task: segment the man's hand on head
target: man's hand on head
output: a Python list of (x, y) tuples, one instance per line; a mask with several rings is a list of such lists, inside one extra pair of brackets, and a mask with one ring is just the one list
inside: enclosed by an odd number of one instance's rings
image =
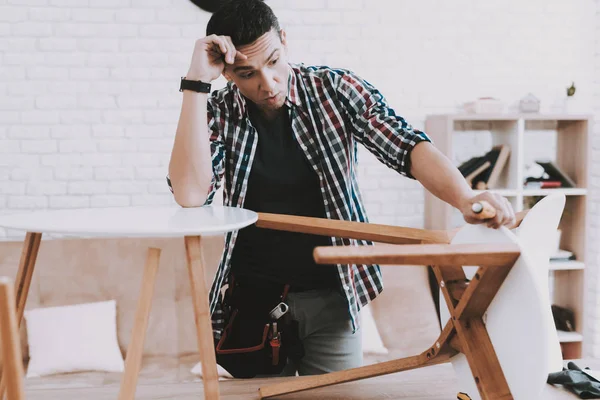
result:
[(226, 36), (211, 35), (197, 40), (195, 43), (191, 64), (186, 78), (192, 80), (198, 80), (209, 83), (215, 80), (222, 74), (226, 64), (233, 64), (236, 59), (244, 60), (248, 58), (236, 49), (232, 42), (230, 37)]
[[(489, 192), (484, 192), (464, 201), (460, 208), (460, 210), (466, 222), (472, 224), (486, 223), (488, 227), (496, 229), (502, 226), (513, 226), (516, 220), (513, 208), (510, 202), (504, 196)], [(472, 209), (473, 204), (481, 201), (487, 201), (496, 211), (494, 218), (482, 219), (478, 218), (478, 216)]]

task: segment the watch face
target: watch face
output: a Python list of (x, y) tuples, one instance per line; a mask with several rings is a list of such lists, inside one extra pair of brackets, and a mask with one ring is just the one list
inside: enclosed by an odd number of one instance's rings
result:
[(191, 0), (192, 2), (200, 8), (204, 10), (212, 13), (217, 11), (218, 9), (225, 0)]

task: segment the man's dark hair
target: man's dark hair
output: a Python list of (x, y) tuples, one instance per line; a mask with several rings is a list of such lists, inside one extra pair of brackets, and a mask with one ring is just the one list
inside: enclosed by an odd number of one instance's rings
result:
[(280, 28), (278, 20), (270, 7), (261, 0), (229, 0), (216, 12), (212, 16), (207, 24), (206, 35), (219, 35), (231, 37), (234, 46), (240, 46), (249, 44), (255, 41), (260, 37), (273, 29), (280, 35)]

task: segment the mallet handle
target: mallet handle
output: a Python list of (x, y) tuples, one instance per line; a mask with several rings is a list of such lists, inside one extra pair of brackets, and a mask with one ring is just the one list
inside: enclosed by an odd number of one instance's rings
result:
[(472, 210), (476, 215), (477, 219), (485, 219), (494, 218), (496, 214), (496, 209), (490, 204), (487, 201), (484, 200), (477, 202), (472, 205)]

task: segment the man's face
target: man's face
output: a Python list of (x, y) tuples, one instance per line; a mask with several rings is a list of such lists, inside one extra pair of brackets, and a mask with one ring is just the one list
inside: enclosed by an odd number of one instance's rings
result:
[(224, 72), (225, 76), (236, 84), (242, 94), (264, 111), (273, 111), (282, 107), (287, 97), (289, 69), (287, 60), (285, 32), (281, 30), (281, 38), (275, 30), (271, 30), (250, 44), (235, 48), (248, 57), (245, 61), (237, 57), (235, 63), (227, 66)]

